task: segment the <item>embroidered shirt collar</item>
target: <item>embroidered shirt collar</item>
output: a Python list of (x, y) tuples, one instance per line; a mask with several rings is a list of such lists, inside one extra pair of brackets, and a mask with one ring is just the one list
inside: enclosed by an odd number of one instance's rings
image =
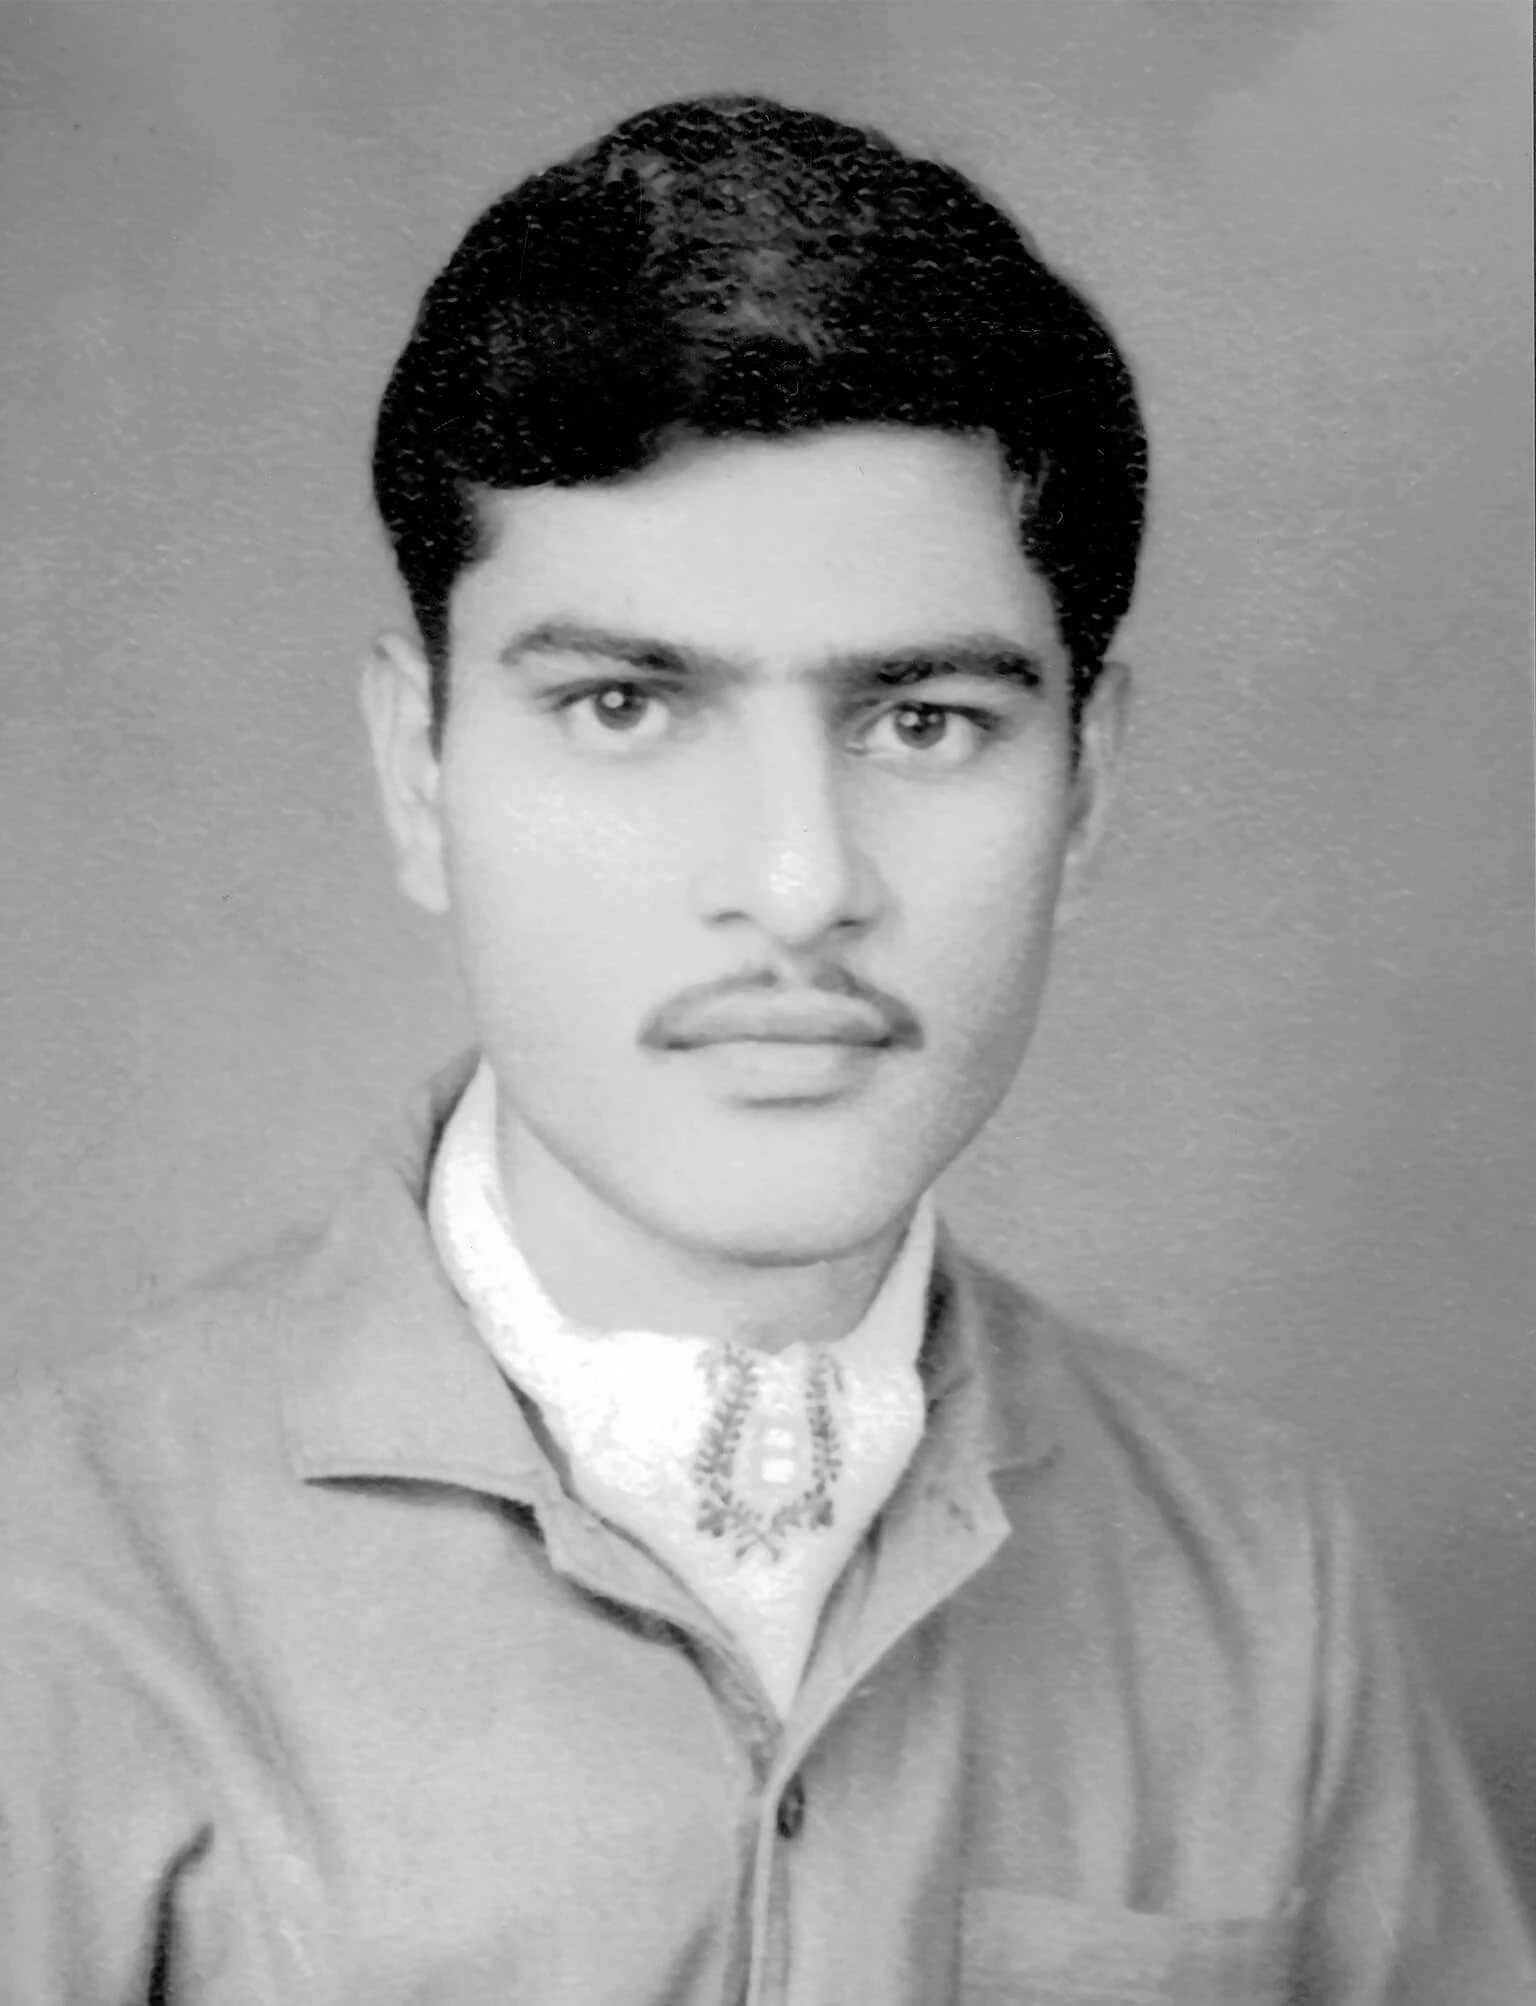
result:
[[(290, 1461), (303, 1479), (382, 1478), (456, 1485), (537, 1507), (561, 1496), (559, 1479), (437, 1258), (425, 1213), (436, 1143), (477, 1062), (471, 1053), (436, 1075), (391, 1134), (364, 1158), (329, 1226), (312, 1248), (298, 1284), (275, 1309), (284, 1329), (283, 1402)], [(929, 1428), (905, 1482), (950, 1476), (963, 1485), (979, 1470), (1035, 1465), (1055, 1450), (1056, 1335), (1046, 1312), (1032, 1314), (1023, 1336), (986, 1271), (959, 1250), (939, 1219), (920, 1364), (928, 1404)]]
[(773, 1354), (714, 1336), (642, 1329), (592, 1330), (567, 1317), (548, 1297), (522, 1252), (503, 1192), (497, 1133), (495, 1076), (483, 1061), (446, 1125), (433, 1167), (429, 1214), (437, 1250), (485, 1342), (511, 1382), (536, 1403), (574, 1497), (668, 1568), (745, 1652), (778, 1714), (787, 1718), (800, 1686), (825, 1600), (901, 1478), (924, 1431), (927, 1404), (915, 1361), (921, 1344), (933, 1239), (932, 1200), (923, 1199), (865, 1316), (833, 1343), (790, 1342)]

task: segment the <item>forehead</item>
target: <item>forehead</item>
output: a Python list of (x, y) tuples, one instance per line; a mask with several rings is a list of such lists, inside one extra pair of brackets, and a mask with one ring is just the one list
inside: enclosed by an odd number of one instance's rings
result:
[(454, 602), (455, 637), (471, 646), (497, 644), (497, 633), (532, 620), (564, 618), (644, 632), (718, 651), (796, 660), (839, 649), (879, 647), (980, 627), (1039, 648), (1055, 636), (1049, 594), (1019, 548), (1016, 501), (993, 441), (899, 428), (847, 428), (787, 439), (707, 442), (676, 449), (645, 472), (610, 482), (496, 493), (483, 498), (487, 554), (459, 580)]

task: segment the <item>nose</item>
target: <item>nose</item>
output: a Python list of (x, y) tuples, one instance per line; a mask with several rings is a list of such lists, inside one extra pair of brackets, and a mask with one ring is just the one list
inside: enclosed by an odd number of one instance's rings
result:
[(853, 822), (846, 754), (830, 742), (824, 724), (804, 718), (777, 717), (744, 734), (739, 758), (730, 764), (699, 882), (701, 911), (711, 923), (745, 922), (785, 949), (803, 953), (838, 933), (867, 929), (882, 908), (884, 890)]

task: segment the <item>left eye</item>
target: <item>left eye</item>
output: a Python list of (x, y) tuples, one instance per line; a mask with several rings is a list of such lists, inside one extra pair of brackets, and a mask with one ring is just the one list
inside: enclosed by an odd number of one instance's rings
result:
[(925, 764), (956, 765), (975, 755), (993, 728), (990, 720), (971, 711), (948, 706), (914, 702), (896, 705), (876, 718), (863, 738), (863, 749), (878, 756), (901, 759), (919, 756)]
[(587, 701), (591, 704), (591, 715), (608, 728), (619, 731), (629, 731), (644, 721), (654, 703), (653, 696), (633, 685), (613, 684), (589, 694)]
[(657, 692), (633, 682), (608, 682), (565, 693), (556, 704), (556, 709), (579, 740), (599, 747), (614, 740), (627, 740), (633, 743), (648, 743), (666, 731), (670, 722), (668, 707)]

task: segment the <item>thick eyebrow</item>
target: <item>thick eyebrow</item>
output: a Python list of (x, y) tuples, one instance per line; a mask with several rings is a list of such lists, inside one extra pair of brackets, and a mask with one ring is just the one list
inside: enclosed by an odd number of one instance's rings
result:
[(833, 656), (825, 666), (827, 676), (848, 688), (900, 688), (952, 676), (1012, 682), (1032, 691), (1045, 687), (1046, 667), (1041, 657), (1011, 641), (990, 637), (963, 637), (904, 649)]
[(498, 658), (504, 666), (515, 667), (529, 655), (572, 656), (678, 678), (739, 678), (742, 671), (725, 658), (661, 639), (602, 628), (575, 621), (548, 620), (518, 632), (499, 652)]
[[(905, 648), (833, 654), (812, 673), (849, 691), (901, 688), (956, 675), (1011, 682), (1031, 691), (1045, 687), (1047, 670), (1041, 657), (1016, 643), (989, 635), (964, 635)], [(499, 661), (511, 668), (530, 655), (572, 656), (673, 679), (742, 682), (752, 673), (750, 664), (660, 638), (602, 628), (577, 621), (549, 620), (520, 631), (500, 650)]]

